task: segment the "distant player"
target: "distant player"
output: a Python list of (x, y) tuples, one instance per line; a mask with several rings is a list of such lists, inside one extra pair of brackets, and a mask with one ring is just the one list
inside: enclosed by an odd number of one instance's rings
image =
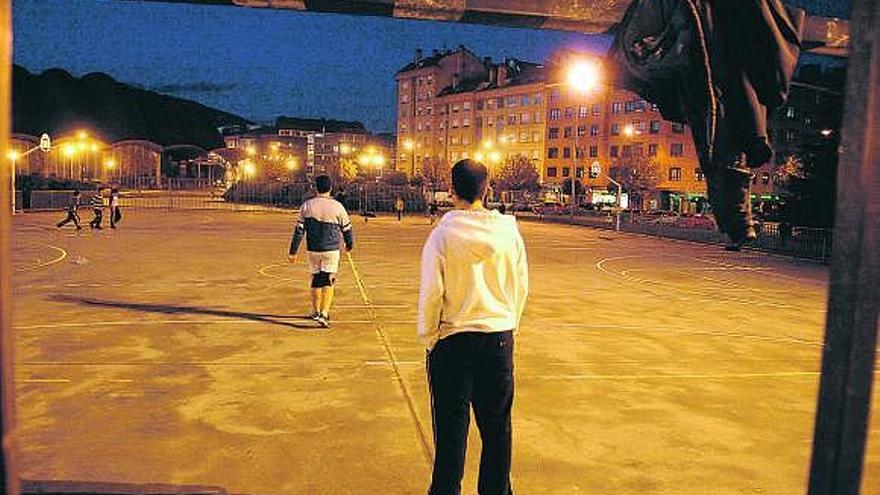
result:
[(429, 217), (431, 226), (435, 222), (438, 214), (438, 207), (436, 202), (431, 202), (428, 208)]
[(329, 315), (340, 258), (340, 247), (343, 240), (347, 251), (353, 250), (353, 233), (349, 216), (343, 205), (329, 196), (333, 185), (328, 175), (320, 175), (315, 178), (315, 186), (318, 194), (313, 198), (305, 202), (301, 207), (298, 221), (290, 244), (289, 261), (295, 263), (299, 246), (305, 236), (307, 247), (307, 259), (312, 276), (311, 287), (311, 299), (313, 311), (311, 318), (324, 328), (329, 328)]
[(59, 229), (68, 223), (73, 222), (77, 230), (81, 230), (82, 228), (79, 222), (78, 209), (80, 197), (80, 193), (78, 190), (74, 190), (72, 194), (71, 198), (67, 207), (67, 217), (56, 225)]
[(94, 217), (90, 222), (90, 226), (94, 229), (100, 230), (104, 228), (101, 225), (103, 217), (104, 198), (99, 188), (89, 201), (92, 207)]
[(398, 221), (402, 221), (402, 215), (404, 211), (405, 207), (405, 203), (403, 198), (398, 196), (395, 202), (395, 209), (397, 216)]
[(118, 188), (113, 188), (110, 193), (109, 208), (109, 212), (110, 224), (111, 228), (115, 229), (117, 224), (121, 219), (120, 201)]

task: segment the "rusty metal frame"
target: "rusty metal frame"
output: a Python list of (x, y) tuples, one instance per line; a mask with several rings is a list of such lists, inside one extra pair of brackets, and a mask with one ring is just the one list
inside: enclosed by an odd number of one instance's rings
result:
[(878, 329), (878, 297), (880, 293), (880, 262), (878, 255), (880, 224), (880, 116), (880, 5), (874, 0), (853, 0), (850, 24), (853, 32), (847, 78), (845, 108), (837, 183), (837, 206), (821, 378), (816, 416), (809, 488), (809, 495), (856, 495), (860, 493), (870, 414)]

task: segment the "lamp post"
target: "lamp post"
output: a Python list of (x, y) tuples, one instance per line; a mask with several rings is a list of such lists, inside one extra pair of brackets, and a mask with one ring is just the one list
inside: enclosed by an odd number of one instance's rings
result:
[[(579, 61), (574, 63), (568, 72), (567, 79), (569, 86), (582, 94), (586, 94), (592, 90), (598, 85), (600, 77), (600, 70), (597, 63), (585, 61)], [(577, 170), (577, 164), (579, 139), (578, 128), (580, 124), (580, 109), (581, 105), (577, 105), (577, 114), (575, 124), (575, 152), (571, 177), (571, 191), (572, 203), (571, 216), (573, 219), (577, 206), (576, 182)]]
[(21, 156), (19, 152), (15, 150), (9, 150), (8, 157), (12, 163), (11, 186), (11, 190), (12, 194), (11, 196), (12, 214), (14, 215), (16, 211), (16, 196), (15, 191), (16, 187), (17, 161)]

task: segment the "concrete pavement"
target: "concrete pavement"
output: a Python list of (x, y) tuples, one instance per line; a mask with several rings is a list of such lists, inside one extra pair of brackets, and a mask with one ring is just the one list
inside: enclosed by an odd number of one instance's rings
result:
[[(357, 246), (350, 263), (343, 263), (332, 329), (324, 332), (300, 317), (308, 312), (306, 267), (284, 263), (293, 217), (288, 213), (127, 210), (120, 230), (76, 233), (49, 228), (57, 214), (28, 214), (15, 218), (15, 309), (19, 438), (24, 478), (219, 485), (237, 493), (342, 494), (423, 494), (428, 484), (432, 437), (423, 350), (414, 337), (419, 252), (430, 227), (422, 218), (355, 220)], [(514, 487), (517, 493), (804, 494), (810, 452), (825, 308), (826, 267), (758, 253), (726, 253), (716, 247), (559, 225), (523, 223), (532, 277), (532, 293), (516, 346)], [(870, 435), (865, 493), (880, 493), (880, 433), (875, 425)], [(475, 493), (479, 440), (473, 427), (464, 494)]]

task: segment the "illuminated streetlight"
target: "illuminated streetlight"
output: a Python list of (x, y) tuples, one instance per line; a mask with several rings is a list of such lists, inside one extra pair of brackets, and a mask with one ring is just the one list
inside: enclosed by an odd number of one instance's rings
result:
[(567, 80), (570, 86), (582, 92), (588, 92), (598, 86), (600, 78), (600, 70), (598, 64), (594, 62), (580, 61), (574, 64), (568, 71)]
[(486, 149), (491, 149), (493, 146), (493, 144), (491, 140), (484, 140), (482, 144), (483, 148)]
[(489, 159), (492, 163), (496, 163), (497, 164), (501, 159), (501, 155), (500, 153), (496, 151), (492, 151), (489, 155)]
[(245, 150), (247, 155), (252, 156), (254, 156), (256, 153), (256, 148), (253, 146), (247, 146)]
[(106, 160), (104, 164), (106, 169), (111, 170), (115, 169), (115, 168), (117, 164), (115, 159), (111, 158), (110, 158)]
[(295, 158), (292, 157), (285, 161), (286, 166), (290, 171), (295, 170), (297, 167), (297, 163)]
[(92, 143), (90, 146), (90, 150), (93, 152), (97, 152), (99, 148), (98, 144), (96, 143)]
[(628, 124), (624, 127), (623, 131), (624, 135), (628, 137), (632, 137), (635, 133), (635, 130), (633, 126), (634, 125)]
[(67, 157), (71, 157), (76, 154), (76, 147), (75, 147), (71, 144), (65, 144), (62, 148), (62, 153)]
[(78, 130), (76, 134), (76, 137), (80, 140), (84, 140), (88, 138), (88, 134), (86, 131), (82, 130)]
[(21, 155), (18, 151), (14, 150), (10, 150), (7, 155), (7, 158), (14, 162), (18, 160), (21, 156)]
[(481, 152), (479, 151), (475, 153), (474, 158), (475, 160), (479, 162), (483, 162), (485, 157), (485, 155)]
[(822, 136), (827, 138), (833, 134), (833, 130), (831, 129), (824, 129), (820, 131), (820, 133)]

